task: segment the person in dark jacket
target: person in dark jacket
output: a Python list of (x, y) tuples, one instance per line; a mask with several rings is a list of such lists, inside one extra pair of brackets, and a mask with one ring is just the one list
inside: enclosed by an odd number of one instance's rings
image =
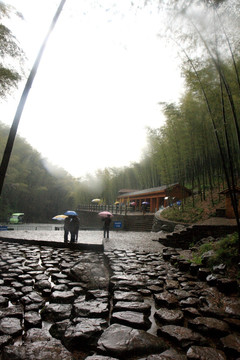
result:
[(71, 236), (70, 242), (73, 243), (77, 243), (78, 238), (78, 234), (80, 223), (79, 218), (76, 216), (71, 216), (70, 222), (69, 225), (69, 229)]
[(104, 223), (103, 227), (104, 233), (104, 239), (107, 234), (107, 238), (109, 238), (109, 231), (111, 222), (111, 218), (109, 214), (106, 218), (103, 218)]
[(67, 243), (68, 241), (68, 236), (70, 229), (70, 217), (66, 217), (64, 221), (64, 242)]

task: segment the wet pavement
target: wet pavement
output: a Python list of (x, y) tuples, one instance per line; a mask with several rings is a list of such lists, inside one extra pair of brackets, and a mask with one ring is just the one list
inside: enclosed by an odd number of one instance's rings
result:
[[(134, 232), (114, 231), (110, 231), (110, 239), (103, 239), (103, 231), (93, 230), (87, 231), (83, 230), (79, 231), (78, 240), (78, 244), (86, 244), (99, 245), (104, 244), (104, 249), (108, 250), (119, 249), (131, 250), (150, 251), (160, 251), (164, 247), (157, 241), (159, 237), (158, 233), (146, 232), (143, 233), (139, 232)], [(64, 234), (63, 230), (44, 230), (50, 228), (54, 229), (55, 227), (48, 225), (42, 226), (39, 231), (39, 226), (32, 224), (34, 225), (28, 226), (34, 230), (24, 229), (26, 230), (18, 230), (4, 231), (0, 232), (0, 237), (20, 239), (42, 241), (51, 241), (58, 242), (62, 243)], [(37, 228), (37, 230), (33, 229)]]
[(0, 242), (0, 339), (1, 359), (40, 360), (109, 360), (114, 359), (127, 360), (170, 360), (198, 359), (203, 360), (220, 359), (237, 360), (240, 355), (240, 303), (238, 293), (226, 294), (218, 291), (213, 282), (211, 286), (203, 280), (175, 266), (176, 251), (166, 250), (157, 240), (159, 234), (116, 231), (110, 232), (110, 239), (103, 239), (103, 231), (79, 231), (79, 242), (95, 245), (104, 243), (104, 252), (99, 252), (25, 244), (11, 243), (11, 238), (63, 242), (63, 231), (29, 230), (11, 231), (0, 234), (5, 237), (9, 237), (9, 242)]

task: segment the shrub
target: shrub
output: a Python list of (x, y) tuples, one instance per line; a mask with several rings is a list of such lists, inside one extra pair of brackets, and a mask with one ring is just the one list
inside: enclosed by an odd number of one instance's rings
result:
[(233, 234), (228, 235), (224, 238), (223, 238), (217, 242), (216, 241), (215, 251), (215, 255), (213, 259), (213, 264), (226, 263), (224, 264), (229, 265), (236, 264), (238, 261), (238, 245), (239, 241), (238, 232)]
[(238, 249), (239, 240), (238, 233), (237, 233), (227, 235), (225, 238), (222, 238), (218, 241), (206, 243), (202, 244), (194, 254), (192, 258), (192, 262), (200, 265), (202, 263), (201, 258), (202, 255), (210, 250), (214, 250), (214, 255), (209, 262), (209, 265), (212, 266), (217, 265), (223, 263), (229, 266), (235, 265), (239, 262)]

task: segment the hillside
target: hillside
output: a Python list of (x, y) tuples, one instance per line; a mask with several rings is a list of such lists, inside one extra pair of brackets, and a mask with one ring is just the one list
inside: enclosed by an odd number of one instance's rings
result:
[(175, 205), (166, 209), (161, 212), (161, 216), (169, 220), (186, 223), (191, 223), (191, 224), (206, 220), (211, 217), (216, 216), (216, 209), (225, 208), (225, 195), (219, 195), (219, 189), (214, 189), (211, 196), (210, 190), (206, 192), (205, 200), (203, 200), (199, 194), (194, 195), (194, 199), (190, 197), (184, 200), (182, 206)]
[[(213, 240), (211, 237), (204, 239), (195, 244), (188, 250), (181, 252), (181, 258), (199, 265), (206, 266), (212, 269), (217, 265), (224, 264), (226, 277), (239, 280), (240, 279), (239, 264), (239, 238), (237, 233)], [(187, 198), (182, 208), (175, 206), (166, 209), (161, 212), (161, 216), (169, 220), (192, 224), (204, 221), (216, 216), (216, 209), (225, 208), (225, 196), (221, 195), (219, 197), (219, 192), (216, 188), (212, 193), (212, 197), (209, 191), (205, 200), (201, 200), (200, 195), (194, 195), (194, 208), (192, 198)], [(206, 258), (209, 261), (206, 263)]]

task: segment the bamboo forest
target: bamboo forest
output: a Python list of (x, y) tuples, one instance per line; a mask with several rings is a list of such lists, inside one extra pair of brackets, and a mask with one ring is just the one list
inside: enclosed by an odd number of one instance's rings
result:
[[(87, 174), (80, 178), (75, 178), (61, 168), (55, 166), (45, 159), (21, 137), (17, 136), (10, 161), (1, 197), (0, 219), (4, 220), (14, 211), (21, 211), (27, 214), (29, 221), (48, 221), (52, 216), (68, 208), (76, 209), (79, 204), (87, 204), (94, 198), (101, 198), (104, 203), (111, 204), (115, 202), (120, 189), (145, 189), (167, 184), (180, 183), (196, 193), (202, 194), (203, 202), (206, 190), (233, 188), (239, 185), (240, 165), (240, 115), (239, 111), (240, 89), (240, 68), (239, 17), (240, 13), (237, 1), (198, 1), (199, 13), (190, 12), (190, 1), (170, 1), (168, 26), (165, 34), (166, 40), (175, 44), (181, 59), (181, 73), (184, 80), (184, 89), (178, 103), (166, 103), (159, 100), (159, 111), (163, 112), (165, 119), (164, 124), (158, 128), (147, 127), (148, 147), (143, 151), (141, 161), (133, 162), (130, 166), (99, 169), (93, 174)], [(3, 155), (10, 127), (0, 123), (0, 154)], [(78, 167), (81, 167), (81, 154), (76, 154)], [(200, 12), (205, 15), (205, 20), (198, 21)]]

